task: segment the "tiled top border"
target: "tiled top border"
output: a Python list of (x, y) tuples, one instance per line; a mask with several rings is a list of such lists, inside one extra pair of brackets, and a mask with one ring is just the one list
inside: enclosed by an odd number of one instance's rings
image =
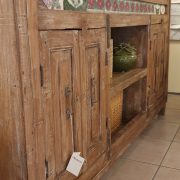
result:
[(43, 0), (48, 9), (61, 10), (67, 10), (82, 11), (101, 12), (110, 12), (126, 14), (126, 13), (141, 14), (165, 14), (166, 12), (166, 6), (164, 5), (157, 4), (144, 2), (128, 0)]

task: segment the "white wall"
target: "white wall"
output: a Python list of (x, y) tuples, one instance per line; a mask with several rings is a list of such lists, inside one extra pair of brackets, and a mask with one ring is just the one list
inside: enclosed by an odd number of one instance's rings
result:
[(170, 50), (169, 67), (169, 74), (168, 91), (171, 92), (180, 93), (180, 41), (171, 41), (170, 44)]

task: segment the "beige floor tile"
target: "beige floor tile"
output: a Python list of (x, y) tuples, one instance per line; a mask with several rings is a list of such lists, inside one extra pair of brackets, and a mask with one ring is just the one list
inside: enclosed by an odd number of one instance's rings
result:
[(178, 124), (170, 123), (166, 122), (163, 120), (155, 120), (152, 125), (149, 126), (142, 134), (142, 136), (148, 136), (152, 138), (157, 139), (163, 140), (172, 141), (180, 125)]
[(180, 170), (173, 169), (162, 167), (161, 167), (158, 172), (154, 179), (155, 180), (180, 180)]
[(174, 141), (177, 142), (179, 142), (180, 144), (180, 129), (175, 137)]
[(158, 166), (152, 165), (147, 164), (133, 161), (129, 160), (121, 159), (119, 159), (111, 168), (101, 179), (102, 180), (152, 180), (152, 178), (157, 170)]
[(180, 109), (180, 95), (168, 95), (168, 96), (167, 106), (165, 107), (172, 109)]
[(125, 158), (142, 162), (145, 162), (153, 164), (160, 165), (160, 163), (162, 160), (170, 144), (170, 142), (166, 141), (158, 140), (147, 138), (140, 138), (133, 144), (132, 144), (124, 154), (122, 157), (123, 158)]
[(173, 168), (180, 169), (180, 143), (174, 142), (173, 142), (167, 154), (166, 155), (165, 159), (163, 161), (162, 166)]
[(180, 100), (180, 95), (168, 94), (168, 101), (174, 100), (178, 100), (176, 101)]
[(160, 120), (161, 119), (167, 122), (180, 124), (180, 110), (169, 109), (167, 108), (164, 116), (160, 116)]

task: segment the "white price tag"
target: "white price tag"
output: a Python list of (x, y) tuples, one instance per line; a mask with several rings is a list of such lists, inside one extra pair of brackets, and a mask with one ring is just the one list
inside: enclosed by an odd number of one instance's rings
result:
[(80, 152), (74, 152), (72, 155), (67, 167), (66, 170), (76, 176), (78, 176), (85, 160), (85, 159), (80, 156)]

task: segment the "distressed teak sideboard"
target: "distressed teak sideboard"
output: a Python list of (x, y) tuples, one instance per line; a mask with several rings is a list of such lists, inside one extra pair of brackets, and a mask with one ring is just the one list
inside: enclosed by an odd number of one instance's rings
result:
[[(166, 10), (165, 14), (137, 14), (129, 13), (121, 14), (117, 13), (60, 11), (46, 9), (41, 0), (0, 0), (0, 90), (0, 179), (4, 180), (27, 179), (31, 180), (58, 179), (67, 180), (80, 179), (84, 180), (99, 179), (125, 150), (128, 146), (157, 115), (164, 115), (167, 97), (168, 62), (169, 50), (169, 10), (170, 4), (169, 0), (140, 0), (144, 2), (165, 5)], [(130, 43), (137, 48), (138, 55), (136, 67), (125, 73), (113, 73), (112, 77), (109, 76), (111, 61), (110, 52), (111, 38), (115, 44), (122, 42)], [(81, 152), (81, 156), (86, 160), (78, 178), (74, 176), (65, 170), (73, 152)], [(120, 113), (121, 121), (117, 127), (112, 128), (113, 117)], [(116, 108), (115, 114), (112, 115), (112, 108)], [(115, 104), (119, 97), (121, 104)]]

